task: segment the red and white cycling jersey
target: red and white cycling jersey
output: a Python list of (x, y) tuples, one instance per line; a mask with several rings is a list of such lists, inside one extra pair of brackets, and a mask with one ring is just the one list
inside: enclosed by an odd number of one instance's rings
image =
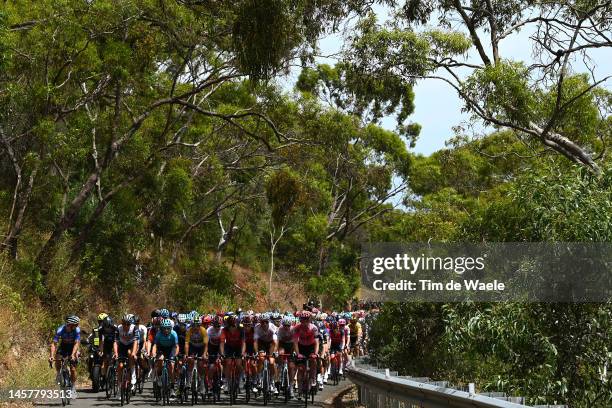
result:
[(303, 324), (301, 323), (293, 327), (293, 339), (300, 345), (306, 346), (315, 344), (318, 333), (318, 329), (313, 323)]

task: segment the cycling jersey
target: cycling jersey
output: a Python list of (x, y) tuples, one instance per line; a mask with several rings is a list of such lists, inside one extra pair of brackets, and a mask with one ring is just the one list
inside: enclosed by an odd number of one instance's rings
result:
[(254, 333), (254, 340), (268, 343), (270, 342), (277, 341), (277, 328), (274, 324), (269, 323), (267, 328), (264, 328), (261, 323), (255, 326)]
[(212, 346), (217, 347), (220, 345), (222, 328), (221, 330), (220, 326), (219, 328), (215, 328), (214, 326), (210, 326), (207, 330), (207, 334), (208, 338), (209, 346), (212, 345)]
[(306, 325), (301, 323), (293, 327), (293, 335), (294, 341), (298, 341), (298, 345), (314, 345), (316, 342), (318, 331), (317, 327), (311, 323), (309, 323)]
[(240, 348), (245, 337), (242, 329), (236, 327), (233, 330), (229, 328), (222, 328), (221, 333), (220, 341), (226, 343), (224, 344), (232, 348)]
[(279, 342), (282, 343), (288, 343), (293, 342), (293, 334), (291, 326), (281, 326), (277, 331), (277, 337)]
[(139, 341), (140, 332), (135, 325), (131, 324), (129, 326), (126, 330), (123, 325), (119, 325), (117, 329), (117, 336), (115, 339), (115, 341), (127, 346)]
[(329, 334), (331, 342), (332, 345), (336, 345), (343, 344), (344, 342), (345, 335), (343, 330), (338, 329), (336, 330), (330, 330)]
[(99, 327), (99, 334), (100, 340), (101, 342), (110, 343), (114, 342), (115, 339), (117, 334), (117, 326), (113, 324), (109, 326), (103, 326)]
[(206, 329), (199, 327), (191, 326), (187, 332), (185, 341), (191, 346), (202, 347), (208, 342), (208, 337)]
[(140, 343), (144, 343), (147, 338), (147, 328), (146, 326), (141, 324), (141, 325), (138, 326), (139, 334), (139, 341)]
[(361, 324), (358, 322), (354, 323), (356, 324), (349, 324), (350, 333), (351, 338), (356, 340), (361, 334), (362, 328), (361, 329)]
[(244, 340), (247, 345), (253, 345), (255, 341), (255, 331), (254, 327), (249, 327), (251, 328), (245, 328), (244, 331), (245, 338)]
[(187, 332), (186, 328), (184, 324), (180, 324), (176, 326), (175, 327), (175, 331), (177, 335), (178, 339), (179, 349), (179, 354), (184, 354), (185, 343), (186, 339), (186, 332)]
[(77, 327), (70, 331), (68, 331), (66, 325), (63, 325), (58, 328), (53, 338), (53, 342), (57, 343), (61, 341), (61, 345), (69, 344), (73, 344), (78, 341), (80, 341), (80, 327)]
[(172, 329), (169, 334), (165, 335), (160, 331), (155, 335), (154, 344), (160, 347), (166, 348), (175, 347), (178, 343), (178, 338), (177, 333)]

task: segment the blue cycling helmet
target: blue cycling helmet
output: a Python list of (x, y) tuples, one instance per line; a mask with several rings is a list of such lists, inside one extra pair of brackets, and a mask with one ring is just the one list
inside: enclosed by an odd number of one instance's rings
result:
[(171, 318), (174, 319), (178, 318), (179, 313), (177, 312), (171, 312), (170, 315)]
[(171, 320), (167, 318), (162, 321), (161, 326), (162, 329), (171, 329), (173, 326), (173, 324)]
[(164, 319), (168, 319), (170, 316), (170, 314), (168, 310), (166, 309), (161, 309), (159, 312), (159, 316), (163, 318)]

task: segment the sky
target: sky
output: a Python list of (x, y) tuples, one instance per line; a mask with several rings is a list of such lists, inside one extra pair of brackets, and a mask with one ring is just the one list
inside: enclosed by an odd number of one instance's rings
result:
[[(415, 112), (409, 119), (413, 122), (419, 123), (422, 127), (421, 133), (412, 152), (428, 155), (445, 147), (445, 141), (454, 136), (453, 127), (461, 124), (469, 119), (467, 114), (461, 112), (462, 104), (455, 91), (447, 84), (439, 80), (428, 79), (418, 82), (414, 89), (415, 95)], [(533, 61), (531, 44), (529, 37), (533, 32), (532, 30), (523, 30), (501, 42), (500, 47), (500, 54), (504, 58), (522, 61), (529, 63)], [(601, 48), (590, 51), (597, 68), (596, 72), (599, 76), (612, 75), (612, 48)], [(332, 35), (320, 40), (321, 54), (326, 55), (337, 53), (341, 49), (343, 41), (341, 35)], [(391, 130), (395, 129), (395, 120), (391, 116), (383, 119), (382, 126)], [(288, 79), (287, 85), (295, 81), (299, 72), (293, 72)], [(473, 48), (468, 56), (469, 60), (479, 61)], [(378, 10), (379, 19), (384, 19), (387, 14), (384, 10)], [(321, 58), (320, 62), (333, 64), (335, 60)], [(577, 64), (575, 70), (583, 70), (584, 66)], [(610, 80), (606, 86), (610, 90)]]

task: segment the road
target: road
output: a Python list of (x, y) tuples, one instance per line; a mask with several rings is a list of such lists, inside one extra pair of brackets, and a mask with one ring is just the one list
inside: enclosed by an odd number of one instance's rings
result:
[[(79, 408), (116, 407), (120, 407), (120, 401), (116, 399), (107, 400), (104, 392), (94, 393), (89, 390), (86, 389), (82, 390), (78, 390), (78, 398), (72, 401), (70, 407)], [(315, 401), (315, 406), (321, 406), (324, 401), (329, 401), (352, 384), (346, 379), (336, 386), (327, 385), (322, 392), (318, 392)], [(152, 387), (149, 381), (142, 395), (137, 395), (131, 399), (129, 406), (136, 408), (140, 408), (148, 406), (161, 406), (161, 404), (157, 404), (153, 396)], [(298, 407), (304, 405), (303, 401), (293, 400), (286, 404), (279, 399), (271, 402), (267, 405), (275, 408), (286, 407)], [(260, 399), (251, 400), (248, 405), (244, 403), (244, 398), (242, 393), (239, 397), (239, 405), (232, 405), (238, 408), (258, 406), (263, 406), (263, 401)], [(37, 406), (62, 406), (60, 400), (55, 403), (34, 404)], [(229, 399), (222, 396), (222, 402), (215, 406), (229, 406)], [(171, 405), (180, 406), (177, 402), (171, 401)], [(189, 403), (184, 406), (192, 405)], [(206, 404), (212, 406), (214, 404)]]

